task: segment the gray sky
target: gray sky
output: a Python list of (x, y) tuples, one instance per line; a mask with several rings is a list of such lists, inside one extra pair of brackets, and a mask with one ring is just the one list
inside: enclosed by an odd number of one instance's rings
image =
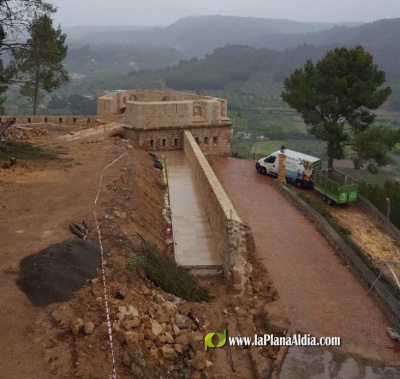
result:
[(59, 8), (54, 18), (56, 23), (64, 26), (87, 25), (143, 25), (166, 26), (185, 16), (214, 15), (218, 14), (279, 19), (287, 19), (299, 21), (322, 22), (341, 22), (346, 21), (369, 22), (384, 18), (400, 18), (400, 0), (382, 0), (378, 1), (368, 0), (252, 0), (203, 0), (198, 2), (194, 0), (68, 0), (47, 0)]

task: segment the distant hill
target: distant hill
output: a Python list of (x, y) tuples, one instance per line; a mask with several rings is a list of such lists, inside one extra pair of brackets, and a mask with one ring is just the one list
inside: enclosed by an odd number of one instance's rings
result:
[(361, 45), (372, 54), (380, 69), (386, 72), (387, 84), (391, 86), (393, 92), (387, 105), (395, 111), (400, 105), (400, 19), (386, 19), (356, 26), (338, 25), (328, 29), (310, 32), (312, 28), (327, 28), (327, 24), (300, 23), (287, 20), (271, 20), (250, 18), (211, 16), (209, 17), (187, 17), (167, 27), (132, 31), (97, 32), (90, 34), (95, 42), (84, 45), (71, 46), (66, 61), (68, 68), (74, 72), (86, 74), (91, 78), (99, 72), (99, 66), (112, 68), (114, 74), (109, 78), (103, 75), (100, 80), (95, 80), (89, 86), (101, 90), (108, 90), (140, 87), (147, 88), (166, 88), (179, 90), (208, 91), (222, 91), (218, 96), (227, 97), (231, 104), (241, 108), (245, 103), (255, 107), (260, 107), (268, 102), (274, 106), (280, 99), (283, 81), (294, 69), (303, 67), (308, 58), (315, 62), (338, 45), (350, 46)]
[(250, 45), (256, 47), (265, 47), (277, 50), (283, 50), (305, 44), (317, 46), (321, 46), (334, 44), (349, 45), (361, 44), (366, 48), (375, 47), (381, 44), (387, 45), (389, 44), (394, 46), (400, 47), (400, 18), (381, 20), (353, 27), (345, 26), (336, 26), (327, 30), (323, 30), (300, 34), (296, 33), (289, 34), (285, 33), (276, 34), (265, 36), (261, 36)]
[(87, 25), (78, 26), (62, 27), (63, 32), (67, 34), (67, 39), (74, 40), (81, 39), (86, 35), (91, 33), (112, 32), (121, 32), (128, 31), (143, 30), (153, 28), (149, 26), (127, 25), (111, 25), (105, 26)]
[(169, 47), (174, 48), (188, 57), (204, 55), (211, 52), (216, 48), (231, 44), (246, 44), (250, 46), (257, 46), (261, 44), (264, 37), (282, 34), (301, 34), (326, 30), (338, 26), (351, 26), (360, 25), (360, 23), (347, 23), (343, 24), (325, 23), (311, 23), (280, 19), (268, 19), (247, 17), (221, 16), (209, 16), (186, 17), (177, 21), (170, 25), (165, 27), (151, 28), (143, 30), (106, 30), (89, 32), (80, 38), (86, 41), (91, 42), (128, 43), (145, 45)]
[[(398, 63), (400, 58), (400, 18), (381, 20), (354, 27), (343, 26), (317, 32), (301, 34), (283, 34), (267, 36), (260, 39), (251, 46), (264, 47), (276, 50), (281, 50), (297, 48), (298, 53), (302, 54), (301, 46), (309, 46), (318, 47), (339, 45), (350, 46), (361, 45), (374, 56), (375, 62), (384, 69), (387, 74), (387, 78), (394, 82), (400, 82), (400, 68)], [(300, 56), (296, 55), (295, 60)]]

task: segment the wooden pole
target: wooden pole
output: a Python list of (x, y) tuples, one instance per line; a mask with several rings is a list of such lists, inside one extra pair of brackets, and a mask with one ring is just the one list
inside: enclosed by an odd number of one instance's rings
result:
[(390, 216), (390, 209), (391, 207), (390, 198), (386, 198), (386, 216), (389, 220)]

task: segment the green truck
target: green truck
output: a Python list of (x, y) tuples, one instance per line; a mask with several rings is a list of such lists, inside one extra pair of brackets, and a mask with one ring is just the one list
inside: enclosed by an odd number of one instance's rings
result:
[(350, 176), (338, 170), (331, 168), (333, 169), (327, 169), (316, 171), (313, 178), (314, 182), (314, 189), (323, 195), (323, 200), (331, 205), (335, 203), (342, 204), (353, 202), (357, 200), (359, 186), (356, 180)]

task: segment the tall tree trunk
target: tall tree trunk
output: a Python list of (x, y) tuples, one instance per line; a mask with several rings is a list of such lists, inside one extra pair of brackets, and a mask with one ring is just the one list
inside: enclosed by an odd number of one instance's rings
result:
[(36, 115), (37, 111), (38, 100), (39, 92), (39, 81), (40, 67), (37, 67), (36, 69), (35, 80), (33, 98), (33, 115)]
[(332, 169), (333, 168), (333, 164), (335, 153), (335, 145), (333, 141), (328, 141), (327, 144), (328, 165), (328, 169)]
[(329, 169), (333, 168), (333, 164), (334, 158), (331, 156), (329, 156), (328, 159), (328, 169)]

